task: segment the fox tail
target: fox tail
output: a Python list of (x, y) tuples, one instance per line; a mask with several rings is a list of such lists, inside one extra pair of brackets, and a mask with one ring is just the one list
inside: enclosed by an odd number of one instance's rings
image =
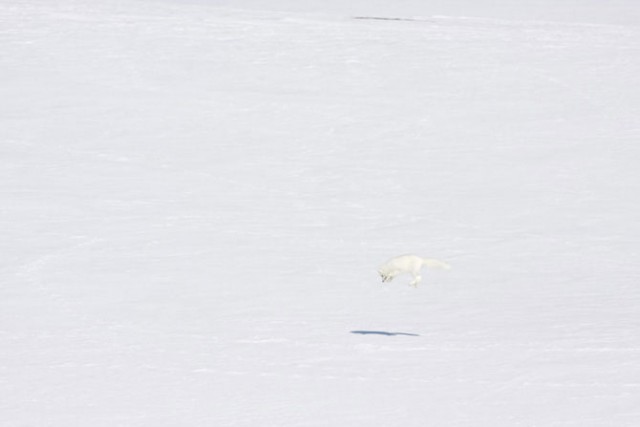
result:
[(433, 268), (449, 270), (452, 267), (447, 263), (439, 260), (427, 258), (423, 258), (423, 265), (429, 268)]

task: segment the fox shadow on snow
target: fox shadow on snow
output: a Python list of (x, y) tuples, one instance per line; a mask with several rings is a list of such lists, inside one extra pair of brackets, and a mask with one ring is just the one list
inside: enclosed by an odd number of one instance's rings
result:
[(394, 336), (416, 336), (414, 337), (420, 336), (419, 334), (400, 332), (377, 331), (363, 330), (355, 330), (350, 332), (353, 334), (366, 335), (371, 335)]

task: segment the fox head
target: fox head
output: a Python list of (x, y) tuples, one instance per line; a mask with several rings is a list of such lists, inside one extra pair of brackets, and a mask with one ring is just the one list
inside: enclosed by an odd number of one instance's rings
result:
[(392, 278), (392, 276), (390, 276), (384, 273), (383, 271), (379, 270), (378, 272), (382, 279), (382, 281), (383, 283), (391, 280)]

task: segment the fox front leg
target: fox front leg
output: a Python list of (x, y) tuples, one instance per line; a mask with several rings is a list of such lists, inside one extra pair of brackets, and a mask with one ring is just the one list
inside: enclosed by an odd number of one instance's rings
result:
[(421, 280), (421, 276), (419, 275), (415, 275), (412, 277), (414, 277), (413, 281), (409, 284), (411, 285), (416, 288), (418, 288), (417, 287)]

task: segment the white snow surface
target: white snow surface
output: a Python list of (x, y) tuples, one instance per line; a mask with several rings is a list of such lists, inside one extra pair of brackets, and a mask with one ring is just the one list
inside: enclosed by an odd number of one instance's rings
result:
[[(347, 10), (337, 2), (273, 2), (266, 8), (253, 1), (132, 1), (18, 0), (0, 3), (0, 284), (0, 417), (2, 426), (149, 426), (401, 427), (447, 426), (640, 426), (640, 80), (640, 27), (633, 2), (578, 2), (525, 1), (496, 15), (475, 1), (443, 2), (353, 2)], [(384, 260), (406, 252), (450, 262), (452, 271), (424, 271), (422, 284), (414, 290), (403, 277), (383, 286), (375, 270)]]

